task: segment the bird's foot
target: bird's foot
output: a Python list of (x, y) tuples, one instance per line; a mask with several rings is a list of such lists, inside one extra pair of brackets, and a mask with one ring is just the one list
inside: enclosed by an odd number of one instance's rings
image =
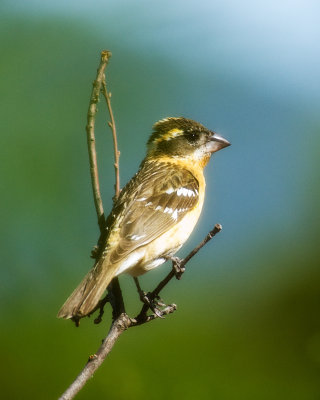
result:
[(141, 301), (143, 303), (149, 308), (150, 308), (152, 312), (160, 318), (163, 318), (161, 312), (162, 311), (158, 308), (161, 307), (166, 306), (162, 301), (159, 296), (155, 296), (153, 293), (149, 292), (147, 293), (142, 290), (139, 281), (137, 277), (134, 277), (134, 281)]
[(152, 312), (158, 317), (160, 318), (164, 318), (162, 315), (161, 309), (158, 307), (166, 307), (166, 305), (163, 301), (159, 296), (155, 296), (155, 298), (151, 292), (146, 293), (144, 292), (143, 291), (144, 295), (140, 297), (140, 300), (149, 307)]

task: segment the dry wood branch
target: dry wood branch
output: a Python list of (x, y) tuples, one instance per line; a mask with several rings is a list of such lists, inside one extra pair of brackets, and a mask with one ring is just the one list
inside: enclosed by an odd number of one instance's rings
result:
[[(138, 316), (134, 318), (130, 318), (124, 311), (124, 307), (123, 303), (117, 304), (112, 304), (123, 297), (116, 295), (114, 300), (110, 299), (110, 301), (113, 307), (113, 315), (114, 321), (107, 336), (102, 343), (97, 353), (89, 357), (89, 360), (81, 372), (75, 380), (61, 397), (59, 400), (68, 400), (73, 398), (78, 393), (88, 380), (100, 366), (112, 349), (116, 341), (124, 331), (131, 327), (145, 324), (158, 318), (162, 318), (166, 315), (173, 313), (178, 307), (174, 304), (169, 305), (148, 316), (149, 305), (144, 304)], [(220, 224), (216, 224), (213, 230), (209, 232), (202, 242), (197, 246), (183, 259), (179, 261), (179, 268), (184, 268), (191, 258), (198, 253), (200, 249), (214, 237), (218, 233), (222, 230), (222, 226)], [(149, 295), (151, 299), (155, 299), (163, 288), (169, 283), (172, 278), (176, 276), (175, 268), (173, 267), (171, 272), (167, 275)], [(116, 291), (121, 290), (117, 283), (116, 284), (113, 279), (112, 286), (116, 285)], [(175, 258), (172, 263), (176, 263), (178, 262)]]
[(87, 139), (89, 155), (90, 170), (94, 200), (100, 231), (103, 232), (105, 225), (105, 220), (98, 175), (97, 157), (96, 152), (94, 129), (95, 125), (95, 118), (97, 111), (97, 105), (102, 84), (104, 80), (104, 72), (112, 53), (108, 51), (103, 51), (101, 54), (101, 60), (97, 72), (97, 76), (93, 84), (92, 92), (91, 94), (87, 116), (87, 124), (86, 128), (87, 134)]
[[(105, 50), (101, 52), (101, 60), (97, 71), (97, 75), (96, 79), (93, 83), (93, 87), (89, 104), (89, 108), (87, 116), (87, 127), (86, 125), (90, 170), (94, 200), (101, 236), (100, 234), (99, 245), (92, 253), (93, 258), (98, 257), (100, 253), (99, 248), (101, 245), (104, 237), (105, 223), (105, 219), (100, 189), (97, 160), (94, 129), (95, 127), (95, 119), (97, 111), (97, 105), (100, 93), (102, 91), (106, 100), (111, 120), (110, 126), (112, 131), (115, 155), (115, 169), (116, 175), (115, 200), (119, 194), (120, 190), (119, 163), (119, 153), (118, 149), (115, 123), (110, 100), (110, 95), (107, 91), (105, 72), (106, 67), (112, 55), (110, 51)], [(124, 305), (118, 278), (114, 278), (113, 287), (118, 287), (115, 294), (112, 289), (109, 290), (111, 298), (115, 299), (113, 305), (113, 311), (114, 319), (122, 312), (124, 312)], [(100, 312), (99, 317), (94, 321), (100, 323), (103, 312), (103, 303), (99, 304)]]
[(99, 367), (103, 362), (107, 356), (110, 352), (113, 346), (122, 333), (130, 326), (131, 322), (129, 318), (126, 314), (121, 314), (112, 324), (109, 332), (96, 354), (90, 356), (87, 363), (81, 372), (74, 381), (58, 400), (68, 400), (73, 399), (75, 395), (79, 392), (89, 379)]
[[(126, 313), (121, 313), (118, 317), (112, 324), (109, 332), (107, 336), (103, 341), (100, 347), (96, 353), (90, 356), (84, 368), (83, 369), (74, 381), (62, 395), (58, 400), (68, 400), (73, 399), (76, 394), (81, 390), (88, 380), (92, 377), (95, 372), (101, 365), (108, 355), (121, 334), (126, 330), (131, 327), (140, 325), (142, 322), (130, 318)], [(173, 304), (166, 307), (161, 313), (163, 316), (172, 313), (176, 310), (176, 305)], [(146, 323), (158, 318), (158, 315), (152, 314), (142, 323)]]
[[(158, 297), (162, 289), (175, 277), (178, 279), (180, 279), (183, 272), (184, 272), (186, 264), (190, 261), (192, 257), (196, 255), (200, 250), (206, 244), (217, 234), (222, 230), (222, 225), (217, 223), (214, 227), (198, 245), (183, 259), (173, 258), (172, 261), (173, 265), (172, 269), (169, 273), (157, 286), (152, 292), (148, 293), (148, 297), (151, 302)], [(149, 306), (148, 304), (144, 304), (139, 314), (135, 319), (139, 321), (143, 321), (147, 318), (146, 313), (148, 312)]]
[(115, 177), (115, 199), (119, 196), (120, 190), (120, 175), (119, 168), (120, 170), (119, 162), (120, 152), (118, 149), (117, 137), (116, 128), (114, 117), (111, 104), (111, 93), (108, 92), (107, 87), (105, 76), (104, 76), (102, 84), (102, 92), (105, 98), (107, 105), (111, 121), (107, 123), (111, 129), (112, 133), (114, 149), (114, 155), (115, 163), (114, 161)]
[[(116, 342), (122, 333), (129, 328), (150, 322), (158, 318), (162, 318), (166, 315), (173, 313), (178, 307), (174, 304), (169, 305), (159, 304), (163, 307), (161, 310), (153, 308), (155, 312), (150, 315), (147, 315), (151, 303), (158, 297), (161, 290), (170, 282), (173, 277), (179, 279), (184, 271), (186, 265), (196, 253), (223, 228), (218, 223), (214, 228), (195, 249), (190, 252), (185, 258), (181, 260), (177, 258), (172, 259), (173, 267), (171, 271), (157, 286), (153, 291), (147, 295), (150, 301), (149, 305), (144, 304), (139, 314), (136, 318), (130, 318), (126, 313), (118, 278), (114, 278), (108, 289), (108, 295), (100, 301), (93, 312), (99, 309), (99, 316), (95, 319), (95, 323), (101, 322), (105, 304), (110, 301), (113, 312), (113, 321), (107, 336), (103, 341), (96, 354), (92, 355), (81, 372), (70, 386), (62, 395), (59, 400), (66, 400), (73, 399), (100, 366), (108, 355)], [(118, 149), (116, 129), (110, 100), (111, 95), (107, 90), (107, 86), (105, 76), (105, 70), (112, 53), (108, 51), (101, 52), (101, 60), (93, 86), (87, 118), (87, 138), (92, 186), (95, 206), (101, 235), (99, 240), (98, 247), (94, 249), (92, 256), (97, 259), (101, 250), (100, 246), (103, 241), (105, 229), (105, 219), (99, 184), (98, 171), (94, 131), (99, 95), (101, 91), (105, 97), (111, 120), (108, 124), (111, 128), (113, 139), (115, 159), (114, 167), (115, 169), (115, 201), (120, 192), (119, 163), (119, 157), (120, 153)]]

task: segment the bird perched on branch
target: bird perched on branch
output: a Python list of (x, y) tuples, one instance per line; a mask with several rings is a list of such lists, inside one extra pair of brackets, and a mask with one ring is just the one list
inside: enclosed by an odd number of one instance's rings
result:
[(113, 278), (124, 272), (136, 277), (160, 265), (175, 254), (189, 237), (199, 218), (205, 197), (205, 182), (203, 171), (213, 153), (231, 144), (227, 140), (195, 121), (181, 117), (163, 119), (155, 124), (147, 145), (147, 154), (136, 174), (123, 189), (115, 202), (106, 224), (106, 230), (99, 258), (93, 267), (66, 301), (58, 313), (58, 317), (76, 319), (88, 315), (95, 307)]

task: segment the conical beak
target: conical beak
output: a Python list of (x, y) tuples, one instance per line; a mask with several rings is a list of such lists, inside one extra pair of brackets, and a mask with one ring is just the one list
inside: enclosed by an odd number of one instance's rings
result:
[(213, 134), (210, 137), (209, 147), (211, 152), (215, 152), (220, 150), (223, 148), (230, 146), (231, 144), (230, 142), (221, 136), (214, 132), (210, 132)]

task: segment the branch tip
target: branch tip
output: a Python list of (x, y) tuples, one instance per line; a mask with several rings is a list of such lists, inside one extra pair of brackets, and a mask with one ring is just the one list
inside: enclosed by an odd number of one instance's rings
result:
[(112, 55), (111, 51), (105, 50), (104, 49), (101, 53), (101, 61), (104, 62), (108, 62)]

